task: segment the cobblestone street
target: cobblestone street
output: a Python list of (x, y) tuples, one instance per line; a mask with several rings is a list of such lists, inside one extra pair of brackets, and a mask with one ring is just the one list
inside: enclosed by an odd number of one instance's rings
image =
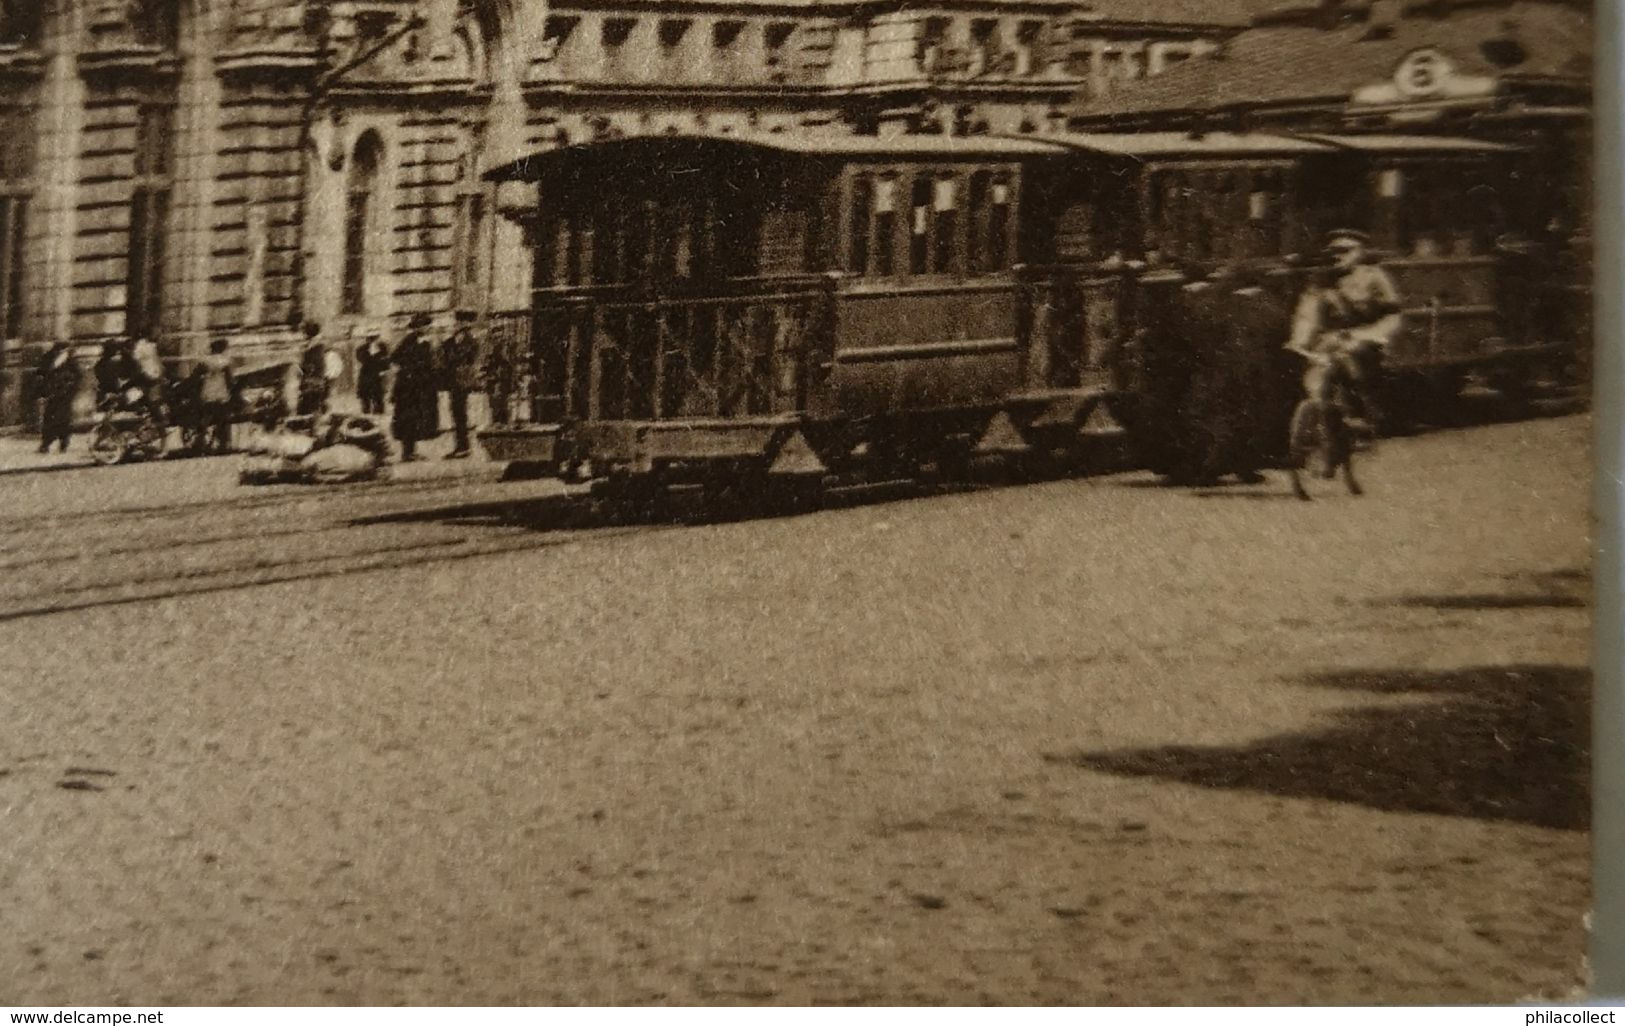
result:
[(1588, 888), (1589, 418), (1571, 416), (1391, 440), (1361, 467), (1368, 496), (1297, 503), (1278, 474), (1259, 486), (1185, 491), (1131, 475), (941, 493), (838, 498), (806, 515), (654, 524), (605, 510), (555, 483), (497, 483), (495, 467), (340, 489), (239, 489), (231, 459), (0, 475), (0, 923), (0, 1004), (361, 1003), (1494, 1003), (1568, 994), (1582, 982)]

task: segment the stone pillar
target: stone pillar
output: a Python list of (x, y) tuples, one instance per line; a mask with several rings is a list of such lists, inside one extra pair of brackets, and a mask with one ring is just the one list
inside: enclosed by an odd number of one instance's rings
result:
[(206, 351), (209, 316), (217, 147), (223, 86), (215, 70), (214, 42), (217, 34), (209, 16), (199, 10), (183, 24), (181, 73), (177, 89), (174, 183), (166, 270), (167, 278), (163, 324), (170, 355), (199, 355)]
[[(500, 39), (488, 40), (488, 62), (494, 85), (486, 138), (484, 166), (489, 170), (524, 156), (528, 145), (527, 126), (529, 111), (522, 88), (526, 65), (523, 54), (540, 51), (548, 5), (544, 2), (525, 3), (519, 14), (501, 19)], [(490, 306), (493, 311), (529, 309), (533, 257), (519, 224), (500, 216), (493, 219), (490, 276)]]
[(38, 140), (35, 189), (28, 219), (28, 251), (31, 265), (26, 272), (27, 306), (27, 336), (37, 339), (68, 338), (70, 330), (73, 294), (74, 245), (77, 228), (77, 186), (86, 89), (78, 70), (77, 57), (82, 31), (77, 6), (63, 5), (68, 8), (46, 18), (43, 45), (46, 63), (39, 89)]

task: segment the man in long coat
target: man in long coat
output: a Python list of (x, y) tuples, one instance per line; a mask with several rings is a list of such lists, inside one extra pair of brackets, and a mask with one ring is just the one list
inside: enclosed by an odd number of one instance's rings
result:
[(455, 446), (448, 459), (467, 458), (470, 453), (470, 425), (468, 407), (469, 396), (480, 387), (478, 371), (480, 347), (474, 333), (475, 313), (461, 310), (456, 313), (457, 328), (441, 345), (442, 385), (449, 394), (449, 405), (455, 433)]
[(393, 351), (391, 361), (397, 369), (392, 391), (393, 414), (391, 424), (393, 433), (402, 446), (402, 462), (409, 462), (422, 459), (416, 452), (417, 442), (435, 437), (439, 433), (437, 376), (433, 349), (423, 334), (432, 321), (425, 313), (412, 316), (407, 333)]
[(67, 452), (72, 430), (73, 402), (80, 384), (80, 369), (70, 349), (64, 342), (59, 341), (52, 344), (42, 356), (38, 369), (39, 385), (43, 408), (39, 452), (46, 453), (53, 442), (59, 443), (61, 452)]
[(298, 406), (297, 411), (299, 415), (315, 415), (326, 411), (329, 400), (329, 381), (327, 371), (327, 347), (320, 338), (321, 326), (313, 322), (307, 322), (302, 329), (307, 343), (301, 354)]
[(384, 410), (385, 378), (389, 362), (389, 353), (375, 332), (371, 332), (356, 353), (357, 368), (357, 394), (363, 414), (382, 414)]

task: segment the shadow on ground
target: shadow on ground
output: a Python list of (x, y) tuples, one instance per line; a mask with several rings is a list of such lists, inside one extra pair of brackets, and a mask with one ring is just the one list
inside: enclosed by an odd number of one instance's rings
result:
[(518, 527), (539, 531), (575, 531), (634, 526), (694, 526), (803, 515), (808, 513), (973, 491), (999, 485), (983, 483), (942, 484), (913, 481), (887, 481), (854, 486), (830, 487), (785, 485), (755, 494), (680, 488), (653, 494), (608, 494), (581, 492), (535, 498), (464, 502), (360, 518), (351, 522), (357, 526), (391, 523), (429, 522), (467, 526)]
[(1434, 595), (1408, 595), (1378, 601), (1372, 604), (1449, 611), (1481, 611), (1535, 609), (1583, 609), (1591, 606), (1590, 573), (1581, 569), (1565, 569), (1554, 571), (1505, 577), (1510, 590), (1478, 593)]
[(1304, 685), (1385, 695), (1432, 696), (1436, 701), (1399, 707), (1361, 709), (1339, 713), (1328, 730), (1271, 737), (1237, 747), (1170, 746), (1150, 749), (1047, 755), (1046, 760), (1124, 776), (1158, 778), (1205, 787), (1251, 790), (1284, 797), (1328, 799), (1389, 811), (1428, 813), (1517, 822), (1558, 829), (1583, 830), (1589, 826), (1590, 670), (1549, 664), (1437, 671), (1392, 670), (1327, 674), (1305, 678)]

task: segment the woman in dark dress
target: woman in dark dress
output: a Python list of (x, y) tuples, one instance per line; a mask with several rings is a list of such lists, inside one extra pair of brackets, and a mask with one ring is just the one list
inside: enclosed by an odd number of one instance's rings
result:
[(422, 333), (430, 324), (430, 318), (422, 314), (412, 317), (408, 332), (393, 352), (391, 361), (397, 368), (391, 396), (393, 407), (391, 431), (402, 446), (402, 462), (408, 462), (422, 459), (416, 452), (417, 442), (438, 436), (438, 384), (433, 349)]
[(78, 391), (80, 380), (80, 369), (71, 351), (65, 343), (59, 341), (52, 344), (42, 356), (38, 369), (40, 392), (43, 403), (39, 451), (44, 454), (53, 443), (59, 443), (61, 452), (67, 452), (72, 430), (73, 401)]

